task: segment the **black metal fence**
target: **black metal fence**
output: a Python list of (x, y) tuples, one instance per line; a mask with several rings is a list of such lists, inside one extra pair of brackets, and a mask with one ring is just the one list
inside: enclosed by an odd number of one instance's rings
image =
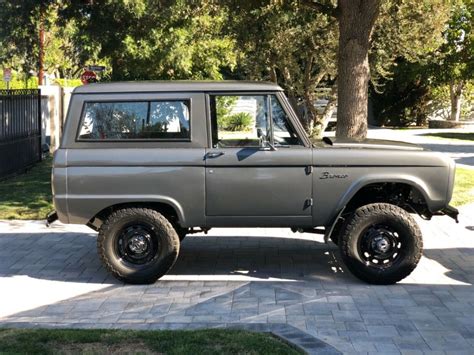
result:
[(40, 90), (34, 89), (25, 89), (23, 90), (0, 90), (0, 178), (22, 170), (35, 163), (41, 160), (42, 151), (41, 146), (41, 109)]

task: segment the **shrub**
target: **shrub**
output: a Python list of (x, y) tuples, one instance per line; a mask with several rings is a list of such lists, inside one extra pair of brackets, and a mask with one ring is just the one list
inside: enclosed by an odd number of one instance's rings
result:
[(251, 130), (252, 121), (252, 117), (249, 113), (243, 112), (219, 117), (219, 125), (222, 129), (230, 131), (246, 131)]

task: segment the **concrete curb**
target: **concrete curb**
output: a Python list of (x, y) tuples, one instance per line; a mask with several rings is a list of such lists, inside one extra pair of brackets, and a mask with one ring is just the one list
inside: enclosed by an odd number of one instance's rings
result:
[(0, 328), (9, 328), (36, 329), (40, 328), (53, 329), (116, 329), (139, 330), (192, 330), (210, 328), (220, 328), (246, 330), (246, 331), (271, 333), (285, 342), (299, 349), (308, 354), (313, 354), (334, 355), (342, 353), (332, 346), (321, 340), (299, 329), (287, 324), (279, 323), (272, 324), (258, 323), (105, 323), (101, 324), (93, 323), (57, 323), (27, 322), (0, 322)]

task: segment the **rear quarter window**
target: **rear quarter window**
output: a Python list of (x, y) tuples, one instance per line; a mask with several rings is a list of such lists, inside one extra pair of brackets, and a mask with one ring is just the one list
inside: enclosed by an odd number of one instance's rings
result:
[(116, 141), (139, 140), (190, 140), (190, 100), (159, 100), (155, 101), (131, 101), (85, 102), (82, 113), (77, 140), (84, 141)]

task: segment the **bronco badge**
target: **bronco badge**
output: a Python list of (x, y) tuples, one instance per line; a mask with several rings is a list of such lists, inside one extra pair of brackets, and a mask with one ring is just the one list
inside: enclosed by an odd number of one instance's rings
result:
[(332, 174), (326, 171), (324, 172), (322, 172), (321, 176), (318, 178), (322, 179), (326, 179), (343, 178), (347, 178), (348, 176), (348, 174)]

